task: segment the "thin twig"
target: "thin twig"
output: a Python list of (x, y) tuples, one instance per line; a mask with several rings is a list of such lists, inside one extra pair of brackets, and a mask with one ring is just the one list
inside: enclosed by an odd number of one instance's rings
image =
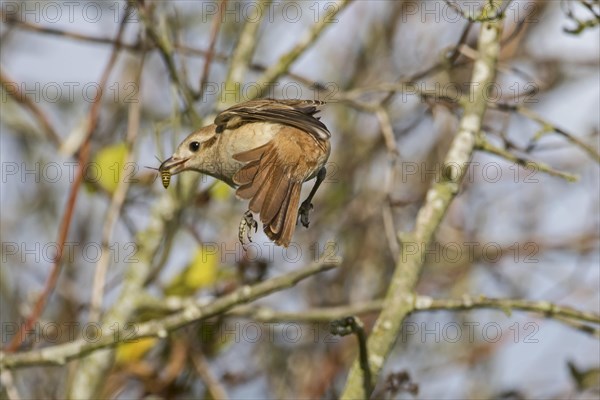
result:
[(526, 15), (518, 21), (517, 22), (515, 27), (513, 31), (507, 36), (502, 40), (501, 45), (504, 46), (508, 44), (518, 37), (525, 25), (525, 22), (532, 16), (528, 15)]
[(505, 7), (499, 7), (493, 15), (489, 15), (488, 5), (493, 6), (493, 2), (489, 2), (484, 4), (482, 10), (478, 16), (474, 16), (470, 15), (463, 11), (457, 3), (451, 0), (444, 0), (446, 4), (464, 18), (470, 22), (488, 22), (496, 20), (503, 17), (504, 12), (512, 0), (507, 0)]
[(143, 50), (139, 44), (130, 44), (109, 37), (98, 37), (64, 30), (40, 25), (24, 20), (19, 20), (12, 17), (7, 17), (0, 11), (0, 19), (10, 25), (18, 27), (22, 29), (55, 36), (59, 36), (75, 40), (86, 41), (101, 44), (106, 44), (124, 49), (137, 51), (138, 50)]
[[(105, 217), (102, 232), (102, 237), (100, 258), (97, 262), (92, 287), (92, 293), (90, 307), (89, 322), (98, 322), (100, 315), (103, 301), (106, 276), (107, 271), (111, 258), (110, 244), (112, 243), (113, 231), (126, 198), (130, 185), (130, 180), (118, 175), (120, 178), (118, 182)], [(140, 100), (142, 96), (138, 96), (138, 98), (131, 102), (129, 108), (128, 124), (126, 140), (127, 155), (122, 166), (133, 165), (135, 160), (134, 145), (138, 136), (141, 110)], [(141, 87), (141, 78), (144, 62), (144, 56), (142, 56), (136, 76), (135, 81), (136, 87)]]
[(200, 378), (205, 385), (212, 399), (224, 400), (228, 399), (227, 393), (225, 389), (214, 375), (204, 355), (199, 351), (194, 352), (196, 353), (190, 355), (193, 367)]
[[(592, 28), (600, 24), (600, 15), (593, 9), (593, 5), (585, 1), (580, 0), (579, 3), (584, 7), (591, 13), (592, 19), (582, 20), (575, 16), (570, 6), (568, 9), (562, 9), (567, 17), (576, 23), (576, 28), (570, 28), (564, 27), (563, 31), (567, 33), (577, 35), (584, 31), (585, 29)], [(561, 2), (561, 6), (566, 3)]]
[(374, 111), (377, 118), (379, 122), (386, 146), (387, 149), (392, 158), (397, 157), (398, 155), (398, 150), (392, 125), (390, 117), (387, 111), (382, 107), (377, 107)]
[(61, 144), (61, 139), (52, 126), (48, 117), (44, 113), (31, 99), (21, 92), (17, 83), (14, 82), (6, 73), (4, 67), (0, 66), (0, 83), (8, 95), (12, 97), (17, 102), (29, 110), (35, 117), (42, 127), (43, 131), (51, 142), (58, 148)]
[(222, 15), (223, 11), (227, 4), (227, 0), (223, 0), (218, 3), (218, 12), (213, 17), (210, 34), (210, 42), (209, 47), (206, 54), (204, 65), (201, 76), (199, 84), (198, 94), (197, 98), (202, 98), (204, 93), (205, 87), (209, 77), (210, 73), (210, 69), (213, 59), (215, 51), (214, 51), (219, 32), (222, 22)]
[(299, 41), (292, 49), (280, 57), (278, 61), (268, 68), (259, 80), (257, 85), (259, 89), (256, 97), (261, 97), (266, 89), (286, 72), (296, 60), (299, 57), (312, 45), (314, 44), (321, 34), (330, 24), (333, 18), (349, 4), (352, 0), (341, 0), (333, 4), (332, 11), (321, 20), (315, 23), (310, 29)]
[[(490, 107), (497, 108), (498, 110), (516, 112), (527, 118), (532, 120), (541, 125), (544, 131), (554, 132), (566, 138), (570, 142), (584, 151), (597, 162), (600, 162), (600, 154), (591, 146), (572, 134), (550, 122), (534, 111), (521, 105), (500, 103), (501, 104), (491, 104)], [(533, 140), (529, 147), (533, 147), (535, 140)]]
[[(467, 22), (456, 45), (455, 45), (449, 50), (444, 50), (446, 53), (443, 60), (413, 75), (409, 78), (402, 81), (408, 83), (418, 81), (439, 71), (450, 66), (455, 66), (455, 64), (461, 54), (460, 50), (461, 46), (465, 43), (468, 38), (471, 29), (473, 25), (473, 21), (467, 21)], [(395, 92), (391, 91), (381, 104), (384, 104), (390, 101)]]
[[(251, 62), (254, 51), (258, 43), (257, 36), (258, 31), (265, 13), (260, 13), (259, 18), (247, 20), (241, 32), (237, 45), (234, 50), (231, 59), (230, 67), (225, 80), (225, 91), (234, 90), (236, 85), (242, 82), (247, 68)], [(265, 10), (272, 0), (261, 0), (261, 2), (257, 5), (259, 9)], [(226, 99), (221, 99), (223, 104), (227, 103)]]
[(156, 25), (151, 19), (149, 9), (145, 8), (143, 4), (138, 4), (137, 8), (149, 38), (152, 40), (157, 47), (162, 58), (169, 72), (170, 77), (178, 89), (185, 104), (185, 110), (187, 115), (191, 117), (191, 121), (193, 125), (197, 126), (201, 125), (202, 118), (196, 112), (193, 106), (194, 101), (194, 97), (186, 82), (181, 77), (177, 69), (175, 61), (173, 57), (173, 46), (168, 37), (167, 32), (161, 32), (157, 29)]
[(493, 144), (486, 139), (484, 135), (481, 134), (477, 136), (477, 149), (492, 154), (496, 155), (525, 168), (536, 172), (538, 171), (546, 173), (550, 175), (564, 179), (570, 182), (575, 182), (579, 179), (577, 175), (557, 170), (546, 164), (538, 161), (531, 161), (515, 155), (509, 151), (493, 145)]
[(371, 373), (368, 358), (368, 352), (366, 344), (366, 337), (363, 325), (358, 317), (351, 316), (332, 321), (330, 325), (330, 333), (334, 335), (345, 336), (349, 334), (354, 334), (356, 335), (359, 347), (359, 356), (360, 364), (363, 374), (363, 385), (365, 393), (370, 393), (373, 391)]

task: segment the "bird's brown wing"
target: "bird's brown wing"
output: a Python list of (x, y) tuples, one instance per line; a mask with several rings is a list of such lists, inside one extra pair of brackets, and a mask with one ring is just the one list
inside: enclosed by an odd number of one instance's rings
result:
[(259, 100), (253, 100), (236, 105), (225, 110), (218, 114), (214, 122), (217, 126), (216, 130), (218, 134), (226, 129), (234, 129), (246, 123), (255, 122), (266, 122), (277, 123), (297, 128), (312, 135), (317, 139), (322, 140), (329, 140), (330, 133), (325, 125), (315, 115), (319, 111), (318, 107), (324, 103), (320, 101), (306, 100), (285, 100), (261, 99)]
[(259, 213), (265, 234), (278, 245), (288, 246), (294, 233), (298, 215), (301, 188), (303, 183), (323, 162), (322, 155), (328, 153), (328, 149), (319, 148), (320, 144), (301, 130), (290, 127), (285, 127), (278, 133), (276, 140), (272, 140), (266, 144), (257, 148), (234, 155), (234, 159), (246, 164), (234, 175), (233, 180), (239, 187), (236, 192), (237, 196), (243, 199), (250, 199), (249, 209), (253, 212)]

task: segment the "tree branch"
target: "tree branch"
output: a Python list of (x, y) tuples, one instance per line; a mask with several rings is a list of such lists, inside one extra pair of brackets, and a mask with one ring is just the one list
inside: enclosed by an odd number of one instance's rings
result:
[[(481, 129), (484, 114), (487, 108), (486, 93), (484, 88), (489, 88), (495, 79), (497, 60), (500, 49), (502, 26), (502, 20), (494, 20), (482, 24), (479, 37), (479, 58), (475, 63), (471, 82), (473, 82), (473, 101), (466, 104), (457, 135), (453, 141), (445, 161), (447, 167), (456, 166), (460, 168), (446, 168), (445, 179), (432, 185), (426, 196), (426, 202), (417, 215), (415, 231), (411, 235), (414, 241), (421, 244), (427, 244), (431, 241), (436, 230), (459, 189), (475, 147), (475, 136)], [(418, 246), (420, 250), (415, 254), (405, 254), (398, 262), (384, 301), (384, 307), (376, 322), (368, 341), (369, 360), (374, 381), (373, 386), (399, 334), (402, 323), (408, 314), (415, 308), (407, 294), (413, 293), (424, 261), (423, 249), (427, 246)], [(343, 399), (367, 399), (371, 393), (364, 393), (359, 363), (355, 361), (352, 365), (347, 383), (341, 397)]]
[(184, 102), (186, 114), (191, 118), (192, 125), (197, 126), (201, 125), (202, 118), (196, 112), (193, 106), (194, 101), (194, 97), (186, 81), (182, 78), (177, 69), (173, 54), (174, 47), (169, 39), (167, 32), (163, 31), (159, 31), (151, 19), (150, 7), (146, 7), (140, 3), (137, 6), (141, 20), (149, 37), (157, 47), (169, 73), (171, 79), (178, 89)]
[[(465, 295), (458, 299), (434, 299), (428, 296), (418, 296), (411, 294), (407, 300), (413, 304), (411, 312), (446, 311), (465, 311), (479, 309), (497, 309), (509, 314), (514, 310), (540, 314), (548, 318), (560, 318), (561, 323), (566, 319), (589, 323), (600, 324), (600, 314), (578, 310), (568, 306), (561, 306), (545, 301), (537, 301), (518, 299), (488, 298), (490, 297)], [(291, 321), (298, 322), (327, 322), (345, 317), (349, 315), (363, 315), (381, 311), (383, 304), (383, 300), (375, 300), (354, 305), (314, 309), (297, 312), (283, 312), (260, 306), (238, 306), (227, 313), (228, 315), (247, 318), (259, 322), (266, 323), (287, 322)]]
[[(81, 339), (68, 343), (32, 351), (12, 354), (0, 353), (0, 368), (6, 368), (10, 369), (38, 365), (63, 365), (68, 361), (96, 351), (100, 349), (113, 347), (120, 342), (131, 341), (146, 337), (154, 337), (165, 338), (169, 332), (188, 324), (223, 313), (237, 305), (250, 302), (273, 293), (293, 286), (302, 280), (319, 273), (335, 268), (339, 264), (316, 262), (304, 268), (298, 269), (285, 275), (276, 277), (252, 286), (244, 286), (230, 294), (218, 298), (206, 305), (202, 299), (188, 304), (185, 308), (167, 317), (138, 324), (133, 334), (124, 328), (127, 321), (105, 318), (101, 337), (96, 342), (91, 342)], [(129, 299), (130, 305), (138, 309), (136, 301), (132, 299), (132, 293), (124, 293)], [(103, 371), (96, 370), (94, 376), (101, 379), (104, 375)], [(119, 326), (119, 331), (111, 329), (116, 322)], [(113, 352), (98, 352), (94, 355), (105, 355)], [(92, 388), (88, 388), (86, 392), (93, 393)], [(115, 314), (114, 309), (109, 315)], [(82, 393), (78, 391), (72, 394)]]
[(8, 95), (12, 97), (17, 102), (30, 111), (30, 112), (38, 121), (47, 137), (55, 147), (60, 147), (61, 143), (61, 139), (57, 132), (54, 129), (49, 119), (39, 106), (37, 106), (31, 99), (21, 92), (17, 83), (14, 82), (6, 73), (3, 67), (0, 66), (0, 83)]
[(502, 148), (495, 146), (487, 140), (483, 134), (479, 134), (477, 137), (477, 142), (476, 149), (498, 156), (532, 171), (538, 171), (546, 173), (552, 176), (558, 177), (566, 180), (569, 182), (574, 182), (578, 181), (578, 176), (576, 175), (554, 169), (547, 164), (537, 161), (531, 161), (517, 156)]
[(533, 139), (527, 148), (533, 148), (537, 140), (544, 134), (550, 132), (554, 132), (562, 136), (574, 145), (580, 148), (588, 154), (593, 159), (600, 164), (600, 154), (590, 145), (586, 143), (574, 135), (559, 127), (549, 122), (540, 115), (528, 108), (521, 105), (504, 104), (491, 104), (490, 106), (501, 111), (509, 111), (516, 112), (527, 118), (528, 118), (542, 126), (542, 131)]

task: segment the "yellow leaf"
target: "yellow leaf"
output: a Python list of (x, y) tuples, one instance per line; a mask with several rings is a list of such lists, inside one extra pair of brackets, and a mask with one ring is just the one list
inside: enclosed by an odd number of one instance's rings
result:
[(212, 197), (217, 200), (224, 200), (230, 197), (232, 190), (227, 184), (221, 181), (217, 181), (213, 187), (210, 190), (211, 197)]
[(94, 182), (98, 184), (107, 191), (112, 194), (116, 189), (119, 183), (124, 177), (125, 162), (127, 155), (127, 147), (125, 143), (115, 144), (104, 148), (98, 152), (93, 162), (86, 169), (86, 175), (85, 177), (88, 182)]
[(135, 341), (121, 344), (117, 347), (116, 356), (116, 363), (120, 365), (127, 364), (139, 360), (157, 343), (158, 339), (153, 337), (148, 337), (146, 338), (136, 339)]
[(192, 295), (199, 289), (213, 285), (217, 279), (218, 253), (214, 248), (207, 248), (201, 245), (196, 251), (191, 261), (181, 273), (174, 277), (164, 290), (165, 294), (169, 296), (177, 296), (184, 297)]

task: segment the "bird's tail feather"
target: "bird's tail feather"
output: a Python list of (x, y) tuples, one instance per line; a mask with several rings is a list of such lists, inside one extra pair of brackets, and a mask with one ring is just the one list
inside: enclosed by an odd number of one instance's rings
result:
[(295, 165), (286, 163), (277, 158), (277, 151), (268, 144), (236, 155), (235, 159), (248, 163), (235, 174), (233, 179), (236, 184), (240, 185), (236, 192), (237, 196), (243, 199), (250, 199), (249, 209), (253, 212), (259, 213), (265, 234), (278, 245), (286, 247), (290, 244), (296, 226), (301, 189), (303, 181), (293, 178), (298, 175), (294, 173)]

